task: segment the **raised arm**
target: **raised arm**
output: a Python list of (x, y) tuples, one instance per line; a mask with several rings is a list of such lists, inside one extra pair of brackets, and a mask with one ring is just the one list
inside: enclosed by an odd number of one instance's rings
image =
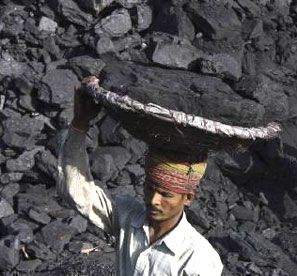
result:
[(76, 88), (74, 100), (74, 117), (65, 139), (64, 139), (59, 158), (59, 166), (60, 180), (58, 184), (58, 190), (61, 196), (66, 200), (83, 215), (100, 228), (109, 233), (114, 233), (114, 207), (109, 194), (95, 184), (90, 171), (88, 156), (86, 152), (86, 136), (89, 126), (89, 121), (97, 115), (100, 107), (94, 103), (82, 90)]

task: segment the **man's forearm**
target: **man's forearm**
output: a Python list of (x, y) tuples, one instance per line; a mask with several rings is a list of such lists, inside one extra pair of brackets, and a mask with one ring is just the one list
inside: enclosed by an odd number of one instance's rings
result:
[(94, 224), (106, 231), (112, 233), (112, 215), (113, 209), (112, 202), (108, 194), (105, 193), (100, 187), (96, 186), (90, 173), (89, 162), (86, 150), (86, 135), (83, 131), (70, 127), (66, 138), (63, 144), (59, 158), (59, 164), (60, 180), (58, 184), (58, 189), (62, 197), (69, 201), (72, 206), (74, 207), (85, 216), (89, 218)]

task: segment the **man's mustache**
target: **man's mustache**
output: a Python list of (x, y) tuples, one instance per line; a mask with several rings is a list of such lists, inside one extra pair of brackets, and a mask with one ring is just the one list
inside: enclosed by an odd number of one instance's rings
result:
[(162, 211), (154, 206), (148, 205), (147, 206), (147, 210), (150, 211), (158, 212), (162, 212)]

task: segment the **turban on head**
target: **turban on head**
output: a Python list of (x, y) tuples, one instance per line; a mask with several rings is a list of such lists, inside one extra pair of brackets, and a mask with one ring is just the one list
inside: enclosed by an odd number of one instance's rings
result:
[(182, 194), (186, 194), (190, 193), (195, 194), (196, 188), (204, 174), (206, 169), (206, 161), (205, 163), (206, 156), (200, 158), (202, 159), (189, 162), (184, 160), (187, 160), (181, 156), (173, 154), (165, 154), (161, 152), (151, 151), (146, 155), (145, 161), (146, 183), (167, 189), (174, 192)]

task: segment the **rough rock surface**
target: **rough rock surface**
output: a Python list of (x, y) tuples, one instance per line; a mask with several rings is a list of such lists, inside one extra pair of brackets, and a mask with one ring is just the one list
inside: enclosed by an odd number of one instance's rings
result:
[(265, 110), (260, 101), (256, 102), (242, 97), (234, 92), (230, 86), (217, 78), (205, 75), (199, 75), (189, 72), (177, 70), (170, 70), (159, 68), (153, 68), (126, 62), (118, 62), (115, 64), (109, 61), (103, 70), (107, 77), (102, 81), (102, 86), (115, 91), (121, 94), (127, 94), (132, 98), (144, 103), (152, 102), (170, 109), (177, 110), (182, 110), (187, 113), (206, 117), (215, 120), (219, 117), (221, 122), (230, 124), (234, 124), (234, 117), (236, 117), (236, 124), (244, 126), (252, 125), (254, 126), (263, 124)]

